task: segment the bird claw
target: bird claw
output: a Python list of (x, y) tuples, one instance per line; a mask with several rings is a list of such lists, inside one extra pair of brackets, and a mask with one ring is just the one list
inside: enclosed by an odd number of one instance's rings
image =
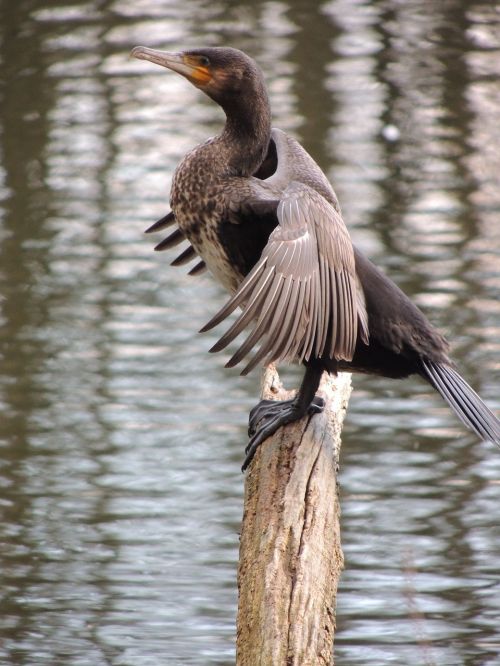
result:
[(313, 415), (319, 413), (320, 413), (324, 410), (325, 404), (325, 400), (319, 396), (315, 396), (309, 407), (307, 412), (309, 415)]
[[(265, 440), (273, 435), (281, 426), (296, 420), (304, 414), (300, 412), (295, 398), (290, 400), (282, 401), (262, 400), (250, 411), (248, 435), (251, 439), (245, 449), (246, 456), (242, 468), (242, 472), (247, 469), (254, 456), (257, 449)], [(307, 409), (306, 413), (312, 415), (323, 411), (325, 404), (324, 399), (316, 395)]]
[(255, 435), (263, 421), (268, 420), (280, 412), (286, 405), (290, 405), (293, 401), (293, 399), (289, 400), (283, 401), (266, 400), (262, 400), (251, 409), (249, 416), (248, 436), (252, 438)]
[[(252, 438), (257, 432), (263, 423), (277, 415), (284, 410), (286, 406), (290, 406), (296, 399), (291, 399), (283, 401), (262, 400), (250, 410), (249, 419), (248, 436)], [(307, 409), (307, 413), (311, 415), (319, 413), (324, 409), (325, 403), (324, 399), (316, 395)]]

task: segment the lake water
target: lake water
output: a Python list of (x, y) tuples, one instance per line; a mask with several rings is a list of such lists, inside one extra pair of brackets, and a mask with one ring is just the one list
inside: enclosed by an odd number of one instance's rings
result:
[[(495, 411), (500, 412), (500, 13), (494, 3), (464, 0), (347, 2), (201, 0), (116, 2), (4, 2), (1, 7), (0, 74), (0, 663), (17, 665), (134, 666), (233, 664), (234, 660), (238, 534), (242, 511), (242, 460), (248, 411), (258, 398), (259, 373), (246, 378), (223, 368), (224, 356), (206, 354), (219, 332), (195, 333), (222, 304), (225, 295), (207, 276), (193, 278), (168, 265), (175, 253), (154, 253), (144, 229), (167, 212), (170, 178), (181, 155), (221, 127), (221, 110), (179, 76), (127, 56), (136, 43), (171, 50), (204, 45), (232, 45), (256, 57), (268, 79), (275, 124), (299, 138), (332, 179), (355, 242), (393, 277), (453, 342), (453, 355), (462, 372)], [(339, 588), (335, 658), (338, 665), (491, 665), (500, 663), (500, 451), (467, 433), (439, 397), (417, 379), (398, 382), (355, 377), (341, 453), (342, 529), (346, 566)], [(293, 387), (301, 376), (293, 368), (284, 375)]]

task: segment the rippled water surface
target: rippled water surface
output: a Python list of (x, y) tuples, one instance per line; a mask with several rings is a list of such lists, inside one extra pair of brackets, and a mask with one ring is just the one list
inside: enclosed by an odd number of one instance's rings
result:
[[(188, 46), (223, 44), (243, 48), (258, 60), (267, 77), (276, 125), (296, 135), (332, 178), (355, 241), (402, 286), (450, 338), (461, 371), (498, 413), (500, 409), (500, 13), (494, 3), (453, 0), (446, 2), (248, 2), (228, 1), (46, 2), (2, 2), (0, 49), (0, 581), (0, 663), (21, 665), (132, 666), (234, 664), (237, 553), (243, 479), (240, 470), (247, 412), (257, 398), (259, 379), (223, 369), (223, 357), (206, 354), (216, 335), (195, 333), (223, 301), (222, 291), (207, 277), (193, 278), (167, 264), (176, 255), (156, 252), (141, 231), (167, 212), (170, 177), (182, 154), (221, 127), (222, 112), (184, 80), (153, 65), (128, 59), (135, 44), (176, 50)], [(337, 664), (491, 665), (500, 663), (500, 453), (464, 431), (443, 402), (420, 383), (356, 378), (343, 443), (341, 476), (345, 569), (338, 594)]]

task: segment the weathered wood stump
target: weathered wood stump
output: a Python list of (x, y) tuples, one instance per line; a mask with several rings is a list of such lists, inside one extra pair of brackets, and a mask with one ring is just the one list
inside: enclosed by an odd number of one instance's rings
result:
[[(337, 474), (341, 430), (351, 389), (350, 375), (342, 373), (337, 378), (323, 377), (320, 393), (327, 403), (324, 412), (282, 428), (259, 448), (246, 478), (238, 576), (239, 600), (237, 627), (237, 666), (315, 666), (333, 663), (336, 591), (343, 562), (340, 538)], [(292, 396), (281, 385), (275, 368), (271, 365), (264, 374), (262, 398), (284, 400)]]

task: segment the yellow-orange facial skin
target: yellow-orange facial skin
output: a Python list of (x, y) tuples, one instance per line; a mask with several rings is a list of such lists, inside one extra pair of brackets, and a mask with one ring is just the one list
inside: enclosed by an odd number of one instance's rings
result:
[(212, 74), (208, 66), (204, 64), (204, 58), (199, 56), (185, 55), (182, 58), (185, 65), (189, 67), (191, 70), (188, 77), (194, 85), (203, 86), (209, 83), (213, 79)]

